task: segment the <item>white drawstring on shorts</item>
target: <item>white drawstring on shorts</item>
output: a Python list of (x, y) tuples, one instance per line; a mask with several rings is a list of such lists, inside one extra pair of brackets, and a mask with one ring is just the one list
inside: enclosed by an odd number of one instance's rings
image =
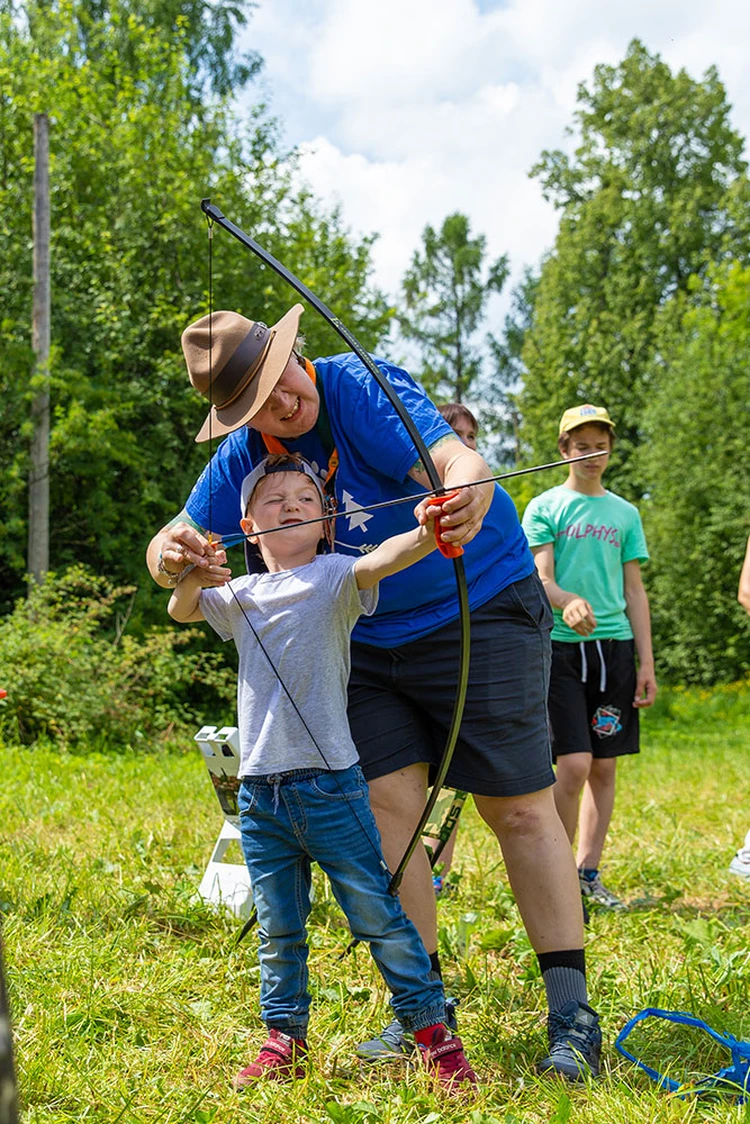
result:
[[(600, 661), (600, 680), (599, 689), (602, 694), (606, 691), (607, 681), (607, 670), (604, 656), (600, 641), (597, 639), (595, 642), (596, 648)], [(585, 642), (581, 641), (579, 644), (581, 655), (581, 682), (585, 684), (588, 678), (588, 664), (587, 660)]]

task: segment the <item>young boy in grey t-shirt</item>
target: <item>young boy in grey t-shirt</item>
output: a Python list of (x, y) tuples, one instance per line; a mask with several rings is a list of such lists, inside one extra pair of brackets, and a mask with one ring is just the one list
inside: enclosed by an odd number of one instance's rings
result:
[(261, 1013), (270, 1033), (254, 1062), (239, 1072), (233, 1084), (240, 1089), (263, 1077), (284, 1081), (304, 1075), (310, 998), (308, 989), (306, 923), (310, 907), (311, 862), (316, 860), (326, 873), (355, 938), (366, 942), (392, 994), (392, 1005), (402, 1024), (412, 1030), (425, 1066), (446, 1090), (477, 1083), (459, 1040), (445, 1026), (445, 999), (441, 980), (432, 978), (430, 960), (416, 930), (389, 889), (390, 878), (346, 715), (350, 633), (359, 616), (376, 610), (378, 581), (425, 557), (436, 546), (433, 523), (390, 539), (362, 558), (317, 553), (326, 525), (318, 520), (326, 503), (313, 467), (296, 455), (269, 456), (243, 481), (241, 529), (259, 548), (266, 572), (245, 575), (221, 587), (202, 589), (200, 571), (193, 571), (174, 589), (168, 611), (179, 622), (206, 620), (225, 640), (233, 637), (239, 652), (238, 708), (241, 748), (239, 807), (243, 850), (251, 879), (260, 928)]

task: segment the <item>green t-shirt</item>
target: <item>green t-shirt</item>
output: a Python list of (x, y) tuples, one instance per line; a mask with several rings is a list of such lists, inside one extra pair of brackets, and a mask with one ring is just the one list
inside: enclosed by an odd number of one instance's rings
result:
[[(521, 523), (532, 548), (552, 542), (554, 546), (555, 581), (562, 589), (578, 594), (592, 605), (598, 626), (587, 639), (632, 639), (633, 633), (626, 611), (623, 565), (632, 560), (647, 561), (648, 553), (640, 515), (632, 504), (608, 491), (602, 496), (588, 496), (561, 485), (544, 492), (529, 502)], [(561, 610), (553, 609), (555, 622), (551, 639), (566, 642), (580, 642), (581, 637), (563, 622)]]

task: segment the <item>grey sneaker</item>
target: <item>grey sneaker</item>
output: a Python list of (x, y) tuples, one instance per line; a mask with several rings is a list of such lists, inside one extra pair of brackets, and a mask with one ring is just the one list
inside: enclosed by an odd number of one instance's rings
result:
[(730, 873), (746, 879), (750, 879), (750, 853), (746, 850), (742, 850), (735, 855), (728, 868)]
[[(417, 1048), (412, 1036), (405, 1031), (398, 1018), (394, 1018), (377, 1037), (362, 1043), (356, 1048), (356, 1054), (362, 1061), (375, 1062), (393, 1060), (404, 1060), (412, 1056)], [(457, 1028), (456, 1009), (460, 1000), (449, 998), (445, 1002), (446, 1016), (446, 1024), (450, 1030), (455, 1032)]]
[(398, 1018), (394, 1018), (382, 1031), (379, 1036), (358, 1045), (356, 1049), (356, 1055), (362, 1060), (369, 1062), (375, 1062), (393, 1060), (403, 1060), (410, 1056), (416, 1048), (413, 1039), (409, 1038)]
[(628, 907), (610, 890), (603, 883), (597, 871), (593, 878), (586, 875), (579, 869), (579, 882), (581, 892), (585, 905), (592, 905), (611, 910), (624, 910)]
[(750, 832), (748, 832), (743, 845), (736, 854), (729, 865), (729, 872), (749, 880), (750, 878)]
[(598, 1015), (588, 1005), (572, 1000), (559, 1011), (549, 1013), (548, 1021), (549, 1054), (537, 1064), (537, 1072), (542, 1073), (553, 1071), (574, 1082), (584, 1081), (588, 1077), (598, 1077), (600, 1070), (600, 1055), (602, 1039)]

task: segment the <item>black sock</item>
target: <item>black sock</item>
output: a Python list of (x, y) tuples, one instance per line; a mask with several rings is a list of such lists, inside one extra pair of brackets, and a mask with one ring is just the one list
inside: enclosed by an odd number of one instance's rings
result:
[(549, 1011), (560, 1011), (571, 999), (584, 1004), (588, 1003), (586, 980), (585, 957), (583, 949), (550, 952), (538, 954), (538, 961), (545, 985)]

